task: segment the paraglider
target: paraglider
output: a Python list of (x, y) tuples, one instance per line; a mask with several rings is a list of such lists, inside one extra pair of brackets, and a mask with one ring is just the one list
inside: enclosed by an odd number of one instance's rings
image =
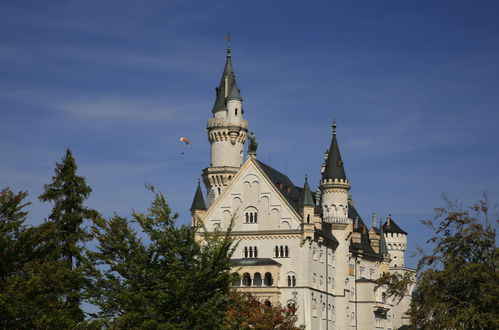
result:
[[(187, 147), (188, 145), (189, 147), (190, 143), (189, 139), (185, 137), (181, 137), (179, 140), (179, 142), (184, 142)], [(184, 152), (182, 152), (181, 155), (184, 155)]]
[(185, 142), (185, 143), (188, 147), (190, 144), (190, 143), (189, 139), (185, 137), (181, 137), (179, 141), (181, 142)]

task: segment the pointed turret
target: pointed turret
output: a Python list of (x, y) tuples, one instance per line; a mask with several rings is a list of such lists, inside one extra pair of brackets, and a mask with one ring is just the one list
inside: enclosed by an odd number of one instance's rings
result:
[(308, 179), (306, 175), (304, 186), (302, 191), (299, 197), (299, 207), (308, 206), (315, 207), (313, 196), (308, 183)]
[(203, 196), (203, 195), (200, 184), (200, 180), (198, 180), (198, 183), (196, 192), (190, 209), (192, 217), (192, 226), (196, 226), (199, 219), (201, 219), (204, 214), (206, 213), (207, 209)]
[(229, 47), (227, 50), (227, 56), (225, 65), (221, 80), (219, 85), (216, 89), (216, 97), (214, 105), (212, 111), (214, 113), (227, 110), (227, 100), (231, 94), (235, 95), (239, 99), (241, 99), (239, 90), (236, 83), (235, 77), (231, 60), (231, 51)]
[(388, 253), (388, 248), (386, 243), (385, 236), (383, 231), (383, 227), (381, 225), (380, 230), (380, 236), (379, 249), (379, 253), (382, 255), (387, 255)]
[(324, 222), (339, 224), (344, 229), (349, 222), (357, 220), (349, 216), (349, 205), (348, 201), (349, 197), (348, 193), (350, 186), (345, 174), (336, 136), (336, 123), (334, 119), (333, 124), (333, 136), (330, 148), (329, 149), (321, 182), (320, 187), (322, 193), (321, 202)]
[(334, 120), (333, 125), (333, 136), (331, 144), (329, 149), (327, 158), (325, 164), (325, 168), (322, 177), (324, 179), (339, 179), (346, 180), (346, 176), (340, 152), (336, 135), (336, 123)]
[(243, 117), (242, 99), (236, 81), (231, 58), (231, 51), (228, 47), (226, 60), (222, 76), (219, 84), (216, 90), (216, 97), (212, 110), (213, 118), (208, 119), (207, 130), (211, 154), (209, 167), (203, 170), (203, 181), (207, 189), (207, 205), (211, 205), (220, 194), (237, 172), (243, 162), (244, 153), (243, 146), (247, 138), (248, 126), (247, 122)]
[(198, 184), (196, 192), (191, 206), (190, 211), (199, 210), (207, 210), (203, 195), (200, 184), (200, 182), (198, 179)]

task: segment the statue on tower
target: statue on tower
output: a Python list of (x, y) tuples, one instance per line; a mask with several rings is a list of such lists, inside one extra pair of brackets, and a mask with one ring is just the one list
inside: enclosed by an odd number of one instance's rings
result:
[(256, 155), (256, 153), (258, 146), (258, 142), (256, 142), (256, 137), (252, 131), (250, 137), (249, 135), (249, 139), (248, 154), (251, 155)]

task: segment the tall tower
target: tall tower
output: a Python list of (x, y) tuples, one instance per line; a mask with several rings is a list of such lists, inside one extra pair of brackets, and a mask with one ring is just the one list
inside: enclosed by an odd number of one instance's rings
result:
[(404, 258), (405, 252), (407, 245), (407, 233), (399, 227), (391, 217), (391, 215), (388, 215), (385, 223), (382, 227), (391, 261), (390, 262), (390, 267), (404, 267), (405, 262)]
[(213, 117), (208, 120), (207, 127), (208, 139), (210, 143), (210, 166), (203, 170), (202, 177), (208, 193), (208, 205), (211, 205), (220, 194), (240, 168), (243, 162), (243, 146), (246, 140), (248, 128), (247, 120), (243, 119), (242, 99), (236, 81), (231, 60), (231, 51), (228, 47), (225, 66), (219, 86), (216, 89), (216, 98), (212, 111)]
[[(336, 249), (336, 274), (348, 274), (348, 264), (346, 261), (349, 251), (349, 235), (348, 231), (352, 229), (351, 222), (348, 217), (348, 203), (350, 186), (345, 173), (336, 135), (336, 123), (333, 122), (333, 134), (332, 141), (327, 156), (321, 182), (319, 187), (321, 191), (321, 204), (323, 216), (323, 222), (331, 223), (331, 229), (332, 233), (339, 243)], [(338, 278), (335, 287), (335, 294), (339, 295), (343, 295), (348, 275), (343, 279)], [(347, 307), (342, 305), (337, 311), (338, 315), (345, 315)]]
[(326, 222), (336, 224), (348, 224), (348, 193), (350, 186), (344, 169), (336, 136), (336, 121), (333, 124), (333, 136), (330, 148), (325, 162), (325, 166), (320, 185), (320, 189), (322, 194), (321, 203), (323, 214), (323, 220)]

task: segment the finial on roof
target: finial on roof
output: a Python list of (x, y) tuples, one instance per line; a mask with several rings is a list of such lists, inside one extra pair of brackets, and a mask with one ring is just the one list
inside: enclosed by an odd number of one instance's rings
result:
[(333, 117), (333, 126), (332, 124), (333, 132), (334, 137), (336, 134), (336, 126), (337, 128), (335, 117)]
[(230, 43), (233, 38), (233, 37), (229, 31), (227, 35), (227, 36), (223, 37), (225, 38), (223, 39), (227, 41), (227, 57), (230, 57), (231, 55), (231, 50)]
[(375, 211), (373, 211), (372, 214), (372, 228), (376, 228), (377, 226), (377, 216)]
[(200, 184), (200, 179), (199, 177), (197, 181), (198, 185)]
[(309, 175), (305, 174), (305, 181), (308, 181), (308, 176)]
[(391, 214), (389, 213), (387, 217), (387, 224), (390, 225), (391, 223)]

